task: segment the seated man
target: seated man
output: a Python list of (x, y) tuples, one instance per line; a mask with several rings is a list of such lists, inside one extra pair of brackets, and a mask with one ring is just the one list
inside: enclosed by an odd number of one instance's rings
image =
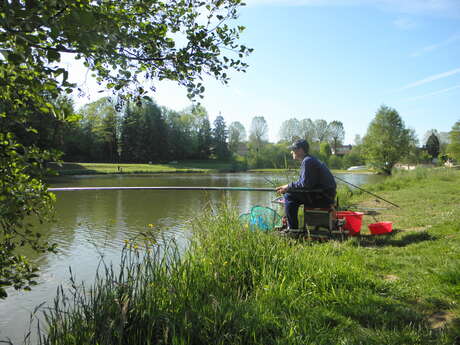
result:
[(276, 188), (277, 193), (284, 194), (285, 211), (289, 229), (298, 229), (298, 210), (300, 205), (304, 203), (304, 207), (327, 208), (334, 204), (336, 192), (336, 184), (333, 176), (327, 166), (316, 158), (309, 155), (309, 146), (307, 140), (297, 140), (291, 147), (291, 152), (294, 159), (302, 161), (299, 180)]

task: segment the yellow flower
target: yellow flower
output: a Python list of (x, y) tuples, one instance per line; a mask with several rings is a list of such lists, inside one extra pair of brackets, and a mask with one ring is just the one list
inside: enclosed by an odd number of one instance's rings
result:
[(152, 223), (148, 224), (148, 227), (153, 228), (154, 226), (154, 224), (150, 224)]

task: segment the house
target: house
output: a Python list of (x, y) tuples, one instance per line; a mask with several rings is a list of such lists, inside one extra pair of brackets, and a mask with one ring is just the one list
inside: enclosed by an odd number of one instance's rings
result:
[(332, 148), (332, 153), (337, 156), (343, 156), (351, 152), (353, 146), (351, 145), (339, 145), (341, 146), (337, 146), (336, 152), (334, 152), (334, 148)]

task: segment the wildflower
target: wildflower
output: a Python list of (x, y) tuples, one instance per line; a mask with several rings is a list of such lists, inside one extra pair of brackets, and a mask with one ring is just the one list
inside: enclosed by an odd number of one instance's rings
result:
[(153, 228), (154, 226), (154, 224), (150, 224), (152, 223), (148, 224), (148, 227)]

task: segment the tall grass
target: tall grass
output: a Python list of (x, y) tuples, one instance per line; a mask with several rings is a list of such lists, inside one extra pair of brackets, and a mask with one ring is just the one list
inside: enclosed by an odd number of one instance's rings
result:
[[(238, 221), (237, 215), (232, 207), (223, 204), (219, 209), (211, 209), (193, 223), (193, 237), (187, 251), (180, 255), (173, 242), (163, 248), (149, 242), (143, 250), (124, 248), (120, 270), (107, 266), (98, 273), (95, 283), (88, 289), (74, 283), (69, 291), (59, 290), (54, 304), (45, 316), (49, 330), (40, 336), (40, 344), (270, 344), (451, 344), (453, 339), (447, 332), (430, 330), (423, 311), (414, 302), (414, 297), (409, 286), (381, 279), (369, 266), (366, 253), (371, 253), (354, 242), (317, 244), (287, 240), (268, 233), (244, 231)], [(458, 275), (449, 268), (436, 279), (457, 283)]]

